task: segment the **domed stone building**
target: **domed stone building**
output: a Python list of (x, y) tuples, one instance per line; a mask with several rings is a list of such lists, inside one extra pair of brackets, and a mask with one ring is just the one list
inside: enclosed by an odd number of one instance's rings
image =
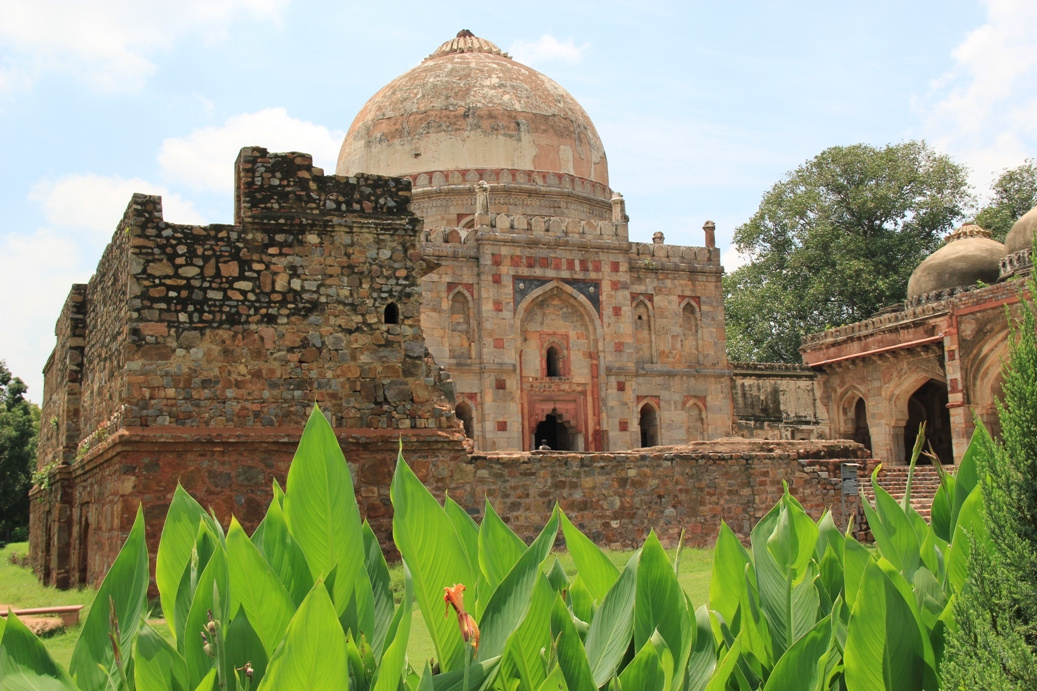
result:
[(365, 173), (407, 177), (412, 183), (411, 209), (424, 220), (422, 256), (434, 269), (423, 277), (421, 323), (432, 354), (453, 375), (458, 397), (456, 412), (478, 449), (618, 450), (727, 436), (731, 428), (730, 370), (726, 361), (720, 263), (711, 224), (707, 224), (704, 247), (667, 245), (659, 232), (651, 244), (630, 242), (623, 198), (610, 189), (606, 151), (590, 117), (568, 92), (546, 76), (512, 59), (493, 43), (463, 30), (413, 69), (390, 82), (369, 100), (350, 126), (338, 158), (337, 175)]
[(1001, 369), (1008, 353), (1006, 309), (1020, 300), (1021, 283), (1009, 279), (1031, 273), (1030, 244), (1037, 217), (1037, 208), (1018, 220), (1003, 245), (991, 239), (989, 231), (968, 223), (946, 237), (945, 244), (918, 265), (910, 277), (906, 302), (886, 309), (870, 319), (806, 337), (801, 350), (805, 363), (821, 376), (832, 438), (850, 438), (863, 442), (876, 457), (895, 465), (908, 461), (920, 423), (926, 422), (926, 439), (944, 465), (959, 462), (968, 445), (977, 416), (996, 437), (999, 432), (995, 401), (1000, 395)]

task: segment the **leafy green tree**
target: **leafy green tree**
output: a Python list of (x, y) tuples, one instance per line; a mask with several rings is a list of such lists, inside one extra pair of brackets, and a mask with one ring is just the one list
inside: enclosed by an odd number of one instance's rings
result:
[[(983, 454), (980, 467), (986, 528), (990, 537), (988, 549), (973, 549), (967, 583), (954, 607), (958, 628), (950, 638), (944, 675), (946, 689), (1024, 690), (1037, 688), (1037, 482), (1037, 436), (1033, 435), (1037, 425), (1037, 318), (1032, 303), (1024, 302), (1021, 318), (1013, 329), (1010, 359), (1003, 381), (1004, 401), (998, 407), (1003, 440), (988, 454)], [(1031, 295), (1037, 287), (1031, 280)]]
[(976, 222), (982, 227), (991, 231), (994, 238), (1002, 242), (1016, 220), (1037, 205), (1037, 160), (1030, 158), (1018, 167), (1004, 170), (992, 187), (992, 199), (977, 215)]
[(39, 428), (40, 412), (37, 406), (24, 398), (27, 387), (21, 379), (12, 375), (4, 361), (0, 360), (0, 489), (0, 538), (8, 540), (15, 536), (21, 536), (28, 526), (29, 516), (29, 499), (28, 494), (32, 484), (32, 473), (35, 467)]
[(878, 148), (862, 144), (829, 148), (787, 175), (767, 192), (753, 217), (734, 232), (737, 249), (751, 260), (724, 279), (729, 356), (735, 360), (799, 362), (798, 348), (804, 335), (867, 318), (881, 308), (905, 299), (907, 281), (914, 268), (940, 245), (941, 239), (963, 217), (973, 200), (964, 167), (922, 142), (912, 141)]

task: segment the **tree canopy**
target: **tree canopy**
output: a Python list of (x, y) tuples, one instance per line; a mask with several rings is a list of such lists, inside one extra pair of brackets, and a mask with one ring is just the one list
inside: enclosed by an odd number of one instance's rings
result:
[(1004, 170), (992, 187), (992, 199), (979, 213), (976, 218), (976, 223), (982, 227), (991, 231), (994, 238), (1003, 243), (1009, 230), (1019, 218), (1037, 205), (1037, 160), (1030, 158), (1018, 167)]
[(29, 520), (29, 493), (32, 483), (32, 473), (35, 468), (40, 412), (37, 406), (24, 398), (27, 388), (21, 379), (12, 375), (4, 361), (0, 360), (0, 489), (0, 539), (24, 538)]
[(913, 269), (936, 248), (973, 202), (965, 168), (922, 142), (911, 141), (879, 148), (861, 144), (829, 148), (791, 172), (765, 194), (755, 215), (735, 231), (736, 248), (751, 261), (724, 278), (728, 347), (732, 360), (800, 362), (798, 350), (804, 335), (867, 318), (883, 307), (904, 300), (907, 282)]

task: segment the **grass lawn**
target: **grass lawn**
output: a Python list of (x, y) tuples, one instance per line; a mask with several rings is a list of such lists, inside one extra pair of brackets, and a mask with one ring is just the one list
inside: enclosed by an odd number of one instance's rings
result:
[[(26, 568), (11, 563), (11, 554), (24, 555), (27, 551), (27, 543), (14, 543), (0, 550), (0, 604), (22, 608), (80, 604), (85, 605), (80, 619), (84, 622), (96, 592), (91, 588), (64, 591), (41, 586), (33, 573)], [(712, 563), (712, 550), (686, 548), (681, 551), (678, 580), (696, 607), (707, 602)], [(415, 669), (421, 669), (425, 661), (435, 657), (434, 648), (421, 612), (415, 607), (408, 652), (410, 663)], [(49, 637), (44, 641), (52, 657), (66, 669), (80, 632), (80, 626)], [(621, 570), (632, 555), (633, 551), (612, 551), (606, 553)], [(402, 567), (397, 565), (390, 568), (394, 591), (402, 594)], [(565, 571), (571, 575), (576, 572), (571, 557), (566, 553), (555, 553)], [(153, 625), (165, 635), (166, 629), (162, 623), (153, 621)], [(672, 561), (674, 551), (669, 549), (668, 553)], [(553, 563), (549, 557), (547, 567)]]

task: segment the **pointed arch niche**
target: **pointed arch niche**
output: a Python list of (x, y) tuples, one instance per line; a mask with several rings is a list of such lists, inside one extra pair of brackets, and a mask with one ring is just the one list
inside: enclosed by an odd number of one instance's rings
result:
[(472, 302), (467, 292), (458, 286), (450, 295), (449, 320), (449, 357), (454, 360), (463, 361), (470, 360), (473, 356), (474, 339), (472, 338), (473, 326)]
[(640, 444), (641, 448), (656, 446), (660, 445), (660, 422), (658, 409), (650, 402), (646, 402), (640, 407), (639, 416)]
[(655, 362), (654, 333), (654, 319), (650, 304), (643, 298), (639, 298), (634, 301), (632, 312), (634, 323), (635, 349), (635, 363), (640, 364), (649, 364)]
[(701, 313), (697, 301), (693, 298), (689, 297), (683, 299), (681, 306), (681, 345), (682, 359), (685, 366), (700, 364)]

